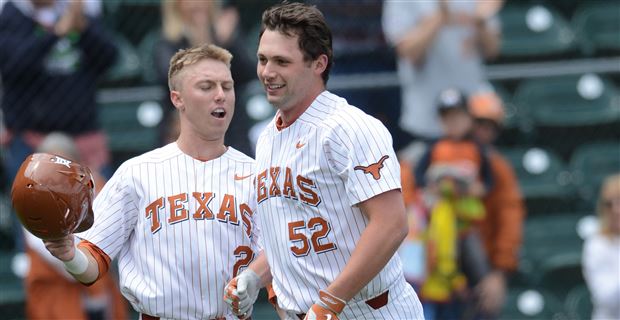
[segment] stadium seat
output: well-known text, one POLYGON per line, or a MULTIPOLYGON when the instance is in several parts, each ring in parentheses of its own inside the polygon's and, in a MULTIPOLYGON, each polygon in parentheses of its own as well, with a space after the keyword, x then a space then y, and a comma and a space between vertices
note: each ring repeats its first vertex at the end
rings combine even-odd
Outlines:
POLYGON ((527 208, 529 213, 550 212, 555 212, 565 210, 572 206, 572 199, 571 197, 574 193, 574 188, 571 184, 571 177, 566 165, 558 155, 549 149, 537 148, 516 147, 501 149, 500 151, 509 161, 515 170, 521 191, 526 201, 527 208))
POLYGON ((100 118, 103 129, 107 133, 109 146, 112 152, 138 153, 144 152, 156 146, 158 141, 157 123, 153 124, 154 120, 150 119, 158 117, 156 108, 162 109, 158 104, 149 103, 140 101, 135 101, 131 102, 111 102, 100 105, 100 118), (147 114, 141 116, 139 114, 147 114), (145 123, 144 118, 147 118, 145 123))
POLYGON ((554 252, 542 261, 539 267, 540 277, 539 286, 554 294, 554 296, 564 301, 568 293, 572 288, 585 285, 581 265, 581 241, 575 241, 575 236, 574 231, 566 241, 572 243, 576 247, 572 248, 557 248, 558 252, 554 252))
POLYGON ((531 282, 538 284, 551 270, 564 268, 565 264, 571 266, 575 264, 579 264, 583 241, 578 234, 578 225, 582 218, 588 215, 581 213, 551 213, 551 214, 531 216, 525 221, 525 225, 523 233, 523 243, 519 268, 522 273, 530 275, 531 282))
POLYGON ((593 305, 592 305, 590 293, 588 289, 585 285, 581 285, 574 288, 569 291, 566 298, 564 302, 564 307, 569 318, 577 320, 580 319, 589 319, 592 315, 593 305))
POLYGON ((620 96, 617 89, 612 82, 605 78, 594 74, 587 74, 525 80, 517 89, 515 95, 516 102, 522 108, 526 110, 527 116, 531 117, 535 125, 552 126, 570 126, 593 125, 620 121, 620 96))
POLYGON ((612 51, 616 53, 620 52, 620 23, 618 3, 613 1, 597 1, 592 3, 584 2, 583 6, 577 9, 573 18, 572 24, 576 34, 577 40, 583 53, 589 55, 599 51, 612 51))
POLYGON ((139 78, 141 70, 141 63, 136 48, 123 36, 117 33, 113 33, 114 42, 117 46, 119 54, 115 63, 108 71, 103 80, 105 86, 111 86, 121 84, 125 84, 139 78))
POLYGON ((161 31, 160 29, 154 29, 145 35, 138 47, 138 51, 141 62, 142 70, 142 81, 147 84, 156 84, 158 80, 154 65, 154 55, 153 51, 157 42, 160 37, 161 31))
POLYGON ((506 5, 500 12, 499 16, 502 23, 501 57, 527 57, 544 56, 564 53, 569 52, 575 48, 575 44, 574 35, 568 22, 554 8, 541 4, 535 4, 520 2, 506 5))
POLYGON ((570 162, 570 166, 573 176, 573 183, 576 185, 578 193, 583 199, 593 203, 598 195, 599 188, 606 176, 616 173, 620 173, 620 141, 608 141, 584 145, 575 150, 570 162))
POLYGON ((161 27, 161 0, 116 0, 114 1, 102 1, 105 14, 103 18, 107 26, 111 29, 116 31, 125 37, 132 44, 137 45, 150 30, 161 27))
POLYGON ((0 283, 2 283, 2 288, 0 291, 0 310, 3 310, 2 317, 3 318, 11 319, 21 315, 19 314, 25 302, 25 297, 23 285, 23 280, 16 276, 11 269, 13 256, 14 256, 13 252, 0 251, 0 283))

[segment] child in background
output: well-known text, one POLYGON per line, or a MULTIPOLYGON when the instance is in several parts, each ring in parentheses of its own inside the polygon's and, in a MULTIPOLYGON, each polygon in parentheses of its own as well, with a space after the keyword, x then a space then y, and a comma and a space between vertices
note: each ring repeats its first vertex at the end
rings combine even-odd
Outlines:
POLYGON ((468 287, 474 287, 490 270, 489 265, 475 223, 481 221, 486 215, 481 199, 492 187, 492 176, 485 148, 476 142, 471 136, 473 120, 468 110, 467 98, 457 89, 446 89, 438 96, 438 110, 445 136, 430 144, 427 151, 417 164, 415 172, 415 180, 418 187, 423 188, 426 205, 430 212, 426 237, 427 277, 420 294, 425 302, 424 307, 426 319, 449 319, 458 318, 472 310, 464 310, 464 302, 468 297, 468 287))

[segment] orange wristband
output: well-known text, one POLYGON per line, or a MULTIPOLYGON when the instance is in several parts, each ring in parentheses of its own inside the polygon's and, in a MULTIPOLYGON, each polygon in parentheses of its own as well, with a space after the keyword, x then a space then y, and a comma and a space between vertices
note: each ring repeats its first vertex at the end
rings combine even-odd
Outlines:
POLYGON ((337 314, 341 313, 345 306, 347 302, 333 295, 327 291, 325 290, 319 290, 319 299, 328 309, 337 314))

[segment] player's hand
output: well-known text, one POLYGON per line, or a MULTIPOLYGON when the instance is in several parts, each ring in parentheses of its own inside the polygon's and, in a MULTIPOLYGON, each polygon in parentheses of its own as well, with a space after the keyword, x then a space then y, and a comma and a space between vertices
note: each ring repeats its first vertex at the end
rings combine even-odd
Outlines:
POLYGON ((70 261, 75 256, 74 235, 70 234, 62 238, 53 240, 43 240, 44 244, 47 249, 53 256, 62 261, 70 261))
POLYGON ((347 302, 333 295, 325 290, 319 290, 319 300, 315 304, 311 306, 310 310, 306 314, 305 320, 335 320, 339 319, 338 315, 344 308, 347 302))
POLYGON ((499 314, 504 302, 506 293, 506 281, 504 275, 499 271, 493 271, 484 277, 476 287, 475 292, 477 296, 479 304, 478 306, 480 310, 487 314, 494 315, 499 314))
POLYGON ((234 314, 240 319, 246 319, 250 317, 252 313, 253 305, 257 298, 261 285, 259 276, 252 269, 247 269, 230 281, 225 288, 224 296, 224 300, 231 308, 234 314))
POLYGON ((477 1, 475 14, 478 19, 483 20, 491 19, 490 18, 498 13, 502 7, 504 2, 503 0, 481 0, 477 1))

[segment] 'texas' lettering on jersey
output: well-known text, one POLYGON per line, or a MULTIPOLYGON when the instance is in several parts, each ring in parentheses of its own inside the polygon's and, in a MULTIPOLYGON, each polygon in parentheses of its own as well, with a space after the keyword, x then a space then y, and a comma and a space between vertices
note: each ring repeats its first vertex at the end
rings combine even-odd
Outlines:
POLYGON ((224 194, 221 198, 221 202, 217 213, 213 212, 210 207, 212 202, 216 196, 214 192, 193 192, 190 199, 187 193, 182 193, 166 197, 160 197, 148 205, 145 209, 146 218, 151 220, 151 232, 155 235, 162 227, 162 214, 167 214, 166 222, 170 225, 180 222, 189 220, 191 213, 191 218, 195 220, 216 220, 222 223, 229 223, 237 226, 242 220, 247 235, 250 236, 252 227, 250 218, 254 214, 250 207, 245 203, 241 203, 237 206, 238 202, 234 196, 229 194, 224 194), (194 212, 189 212, 189 201, 193 201, 196 209, 194 212))
POLYGON ((315 192, 316 184, 312 179, 299 175, 293 178, 292 170, 288 167, 284 167, 284 177, 282 186, 279 185, 278 179, 282 172, 282 167, 272 167, 261 172, 257 176, 257 202, 260 203, 269 198, 276 197, 284 197, 296 200, 298 199, 305 204, 317 207, 321 201, 320 196, 315 192))

